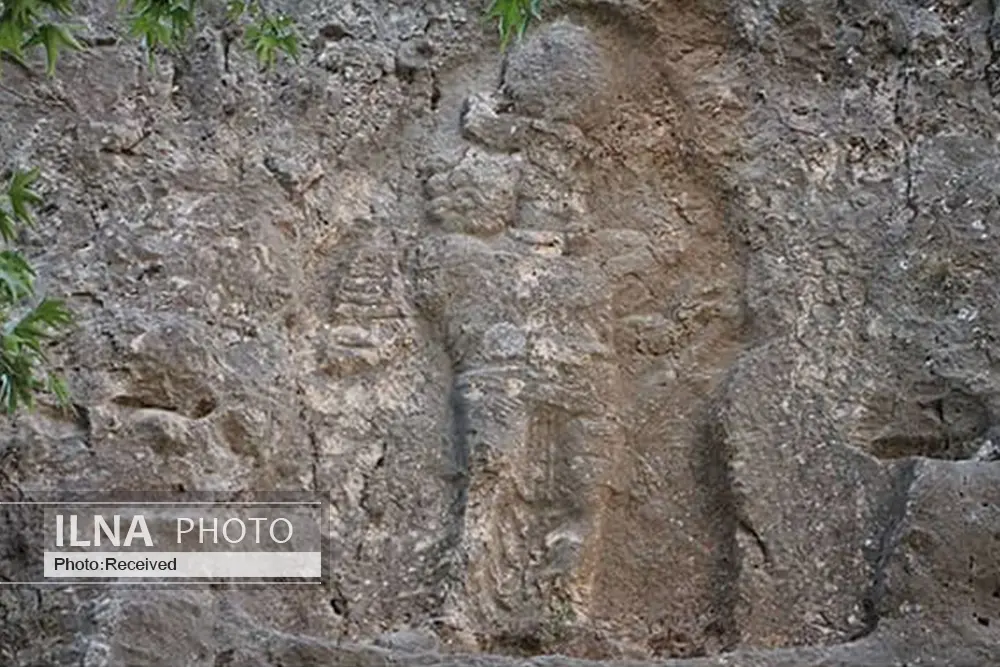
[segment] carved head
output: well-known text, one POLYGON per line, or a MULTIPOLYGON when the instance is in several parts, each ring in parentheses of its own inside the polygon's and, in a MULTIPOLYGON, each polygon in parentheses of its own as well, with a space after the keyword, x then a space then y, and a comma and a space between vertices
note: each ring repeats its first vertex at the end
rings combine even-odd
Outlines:
POLYGON ((490 154, 470 148, 456 165, 433 175, 427 180, 427 193, 430 199, 429 219, 446 231, 481 236, 486 236, 500 233, 513 222, 516 211, 517 187, 521 174, 521 159, 515 156, 490 154))

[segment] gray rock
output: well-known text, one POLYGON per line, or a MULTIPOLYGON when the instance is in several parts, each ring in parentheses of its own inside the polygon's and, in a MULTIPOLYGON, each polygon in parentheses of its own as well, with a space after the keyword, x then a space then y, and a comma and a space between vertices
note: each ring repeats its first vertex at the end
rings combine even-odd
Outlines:
POLYGON ((585 122, 590 114, 599 107, 608 86, 607 60, 591 32, 586 28, 565 19, 545 25, 525 39, 524 43, 513 50, 507 60, 502 87, 512 101, 517 112, 526 115, 578 123, 585 122))
MULTIPOLYGON (((473 4, 357 1, 328 7, 283 6, 313 39, 300 64, 263 74, 213 14, 184 49, 147 71, 135 45, 113 44, 62 57, 54 81, 5 67, 0 99, 0 153, 11 166, 39 165, 47 205, 22 240, 46 293, 67 296, 80 325, 50 351, 68 377, 78 410, 66 415, 47 405, 0 428, 0 493, 4 499, 315 497, 331 507, 333 573, 328 588, 247 590, 0 589, 0 662, 4 665, 234 665, 593 666, 586 659, 691 667, 994 665, 1000 652, 997 553, 1000 279, 996 16, 982 3, 842 3, 782 0, 670 3, 576 0, 551 9, 502 57, 473 4)), ((0 577, 25 573, 26 516, 6 509, 0 516, 0 577)), ((112 14, 88 5, 85 36, 106 42, 112 14)))
POLYGON ((461 117, 463 137, 489 147, 506 152, 510 152, 520 147, 527 125, 527 119, 501 111, 502 104, 496 95, 479 93, 470 96, 465 100, 461 117))
POLYGON ((434 633, 428 631, 406 630, 394 631, 396 632, 385 633, 375 638, 374 642, 376 646, 391 650, 407 653, 436 652, 440 647, 440 643, 434 633))

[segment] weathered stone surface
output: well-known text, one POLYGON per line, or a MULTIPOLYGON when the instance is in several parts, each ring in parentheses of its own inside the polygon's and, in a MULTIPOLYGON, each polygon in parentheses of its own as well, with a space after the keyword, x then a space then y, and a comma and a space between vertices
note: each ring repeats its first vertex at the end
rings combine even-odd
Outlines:
POLYGON ((512 52, 506 63, 501 84, 502 89, 512 102, 514 111, 520 114, 576 123, 587 122, 589 116, 604 106, 602 98, 609 90, 608 60, 588 28, 566 20, 560 20, 546 26, 512 52))
MULTIPOLYGON (((47 292, 68 295, 80 324, 52 353, 69 378, 78 410, 70 417, 48 407, 9 422, 0 433, 0 491, 4 500, 76 498, 201 499, 319 498, 330 504, 334 569, 324 590, 46 590, 0 587, 0 663, 7 665, 238 665, 589 666, 585 658, 687 667, 994 665, 1000 652, 1000 453, 998 194, 996 14, 985 1, 798 0, 662 3, 576 0, 542 6, 546 18, 502 56, 473 2, 287 2, 306 39, 303 65, 262 74, 213 7, 187 47, 148 71, 136 46, 107 39, 118 30, 109 4, 86 4, 86 36, 105 46, 63 57, 55 81, 5 67, 0 95, 0 151, 5 167, 39 165, 47 204, 24 242, 47 292)), ((24 516, 0 512, 0 576, 14 580, 23 569, 24 516)))

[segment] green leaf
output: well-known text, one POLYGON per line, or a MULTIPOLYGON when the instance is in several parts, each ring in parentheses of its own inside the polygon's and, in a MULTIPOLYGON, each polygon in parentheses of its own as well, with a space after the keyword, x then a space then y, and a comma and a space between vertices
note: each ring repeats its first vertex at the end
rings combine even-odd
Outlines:
POLYGON ((488 18, 496 20, 501 43, 501 50, 506 50, 512 38, 516 36, 520 40, 532 18, 540 19, 540 0, 493 0, 487 11, 488 18))
POLYGON ((62 44, 73 50, 80 51, 84 50, 85 48, 75 37, 70 30, 70 26, 60 24, 55 26, 59 38, 62 44))
POLYGON ((255 54, 259 64, 265 69, 270 69, 275 65, 278 53, 283 52, 297 62, 299 54, 299 39, 291 18, 283 15, 272 17, 267 17, 253 22, 247 26, 244 37, 245 43, 255 54))
POLYGON ((38 0, 38 3, 47 7, 56 13, 63 16, 68 16, 73 13, 71 0, 38 0))
POLYGON ((41 45, 45 48, 47 64, 46 71, 49 76, 53 76, 60 49, 66 47, 78 51, 83 50, 83 46, 71 34, 67 26, 52 24, 43 24, 37 28, 33 35, 25 42, 25 46, 41 45))
POLYGON ((63 301, 47 297, 21 318, 20 322, 13 330, 16 335, 24 335, 30 337, 44 338, 51 335, 50 330, 63 327, 72 323, 73 319, 72 315, 65 306, 63 301))
POLYGON ((40 15, 39 11, 39 3, 35 0, 5 0, 4 4, 5 10, 0 16, 0 22, 11 22, 20 28, 29 28, 40 15))
POLYGON ((6 406, 8 402, 8 398, 11 391, 12 383, 12 379, 10 374, 4 372, 0 374, 0 403, 6 406))
POLYGON ((183 6, 175 6, 170 9, 168 14, 171 25, 171 32, 170 39, 172 43, 179 43, 185 38, 188 28, 194 24, 193 16, 188 8, 183 6))
POLYGON ((46 390, 54 396, 59 406, 65 409, 70 406, 70 394, 65 380, 60 376, 52 374, 48 374, 46 380, 46 390))
POLYGON ((234 21, 240 18, 247 10, 247 4, 242 0, 229 0, 227 7, 227 16, 230 20, 234 21))
POLYGON ((29 171, 15 171, 8 189, 7 196, 15 218, 20 220, 29 226, 34 224, 34 220, 28 207, 43 203, 42 197, 30 188, 39 177, 40 171, 37 167, 29 171))
POLYGON ((127 21, 130 36, 140 37, 147 52, 148 65, 155 70, 155 50, 160 46, 171 48, 179 46, 185 39, 189 31, 195 24, 195 7, 194 0, 132 0, 127 21))
POLYGON ((16 404, 13 405, 12 398, 14 378, 12 374, 7 372, 0 372, 0 405, 5 413, 12 414, 16 409, 16 404))
POLYGON ((282 39, 279 46, 285 53, 291 57, 294 62, 298 63, 300 55, 299 54, 298 41, 293 35, 282 39))
POLYGON ((67 405, 68 391, 62 378, 50 372, 44 372, 40 378, 36 373, 40 364, 48 362, 41 343, 72 322, 72 316, 61 300, 45 299, 18 319, 7 321, 3 328, 0 343, 0 406, 6 413, 14 413, 21 404, 30 409, 34 404, 36 392, 51 392, 60 405, 67 405))
MULTIPOLYGON (((0 235, 7 244, 16 238, 16 220, 7 212, 3 206, 0 206, 0 235)), ((6 197, 1 198, 6 200, 6 197)))
POLYGON ((19 252, 7 250, 0 252, 0 295, 3 304, 15 304, 32 295, 34 290, 34 281, 35 273, 30 265, 19 252))
POLYGON ((0 51, 4 52, 13 57, 20 62, 23 55, 22 47, 24 40, 25 31, 28 27, 18 22, 6 17, 6 12, 4 16, 0 16, 0 51))

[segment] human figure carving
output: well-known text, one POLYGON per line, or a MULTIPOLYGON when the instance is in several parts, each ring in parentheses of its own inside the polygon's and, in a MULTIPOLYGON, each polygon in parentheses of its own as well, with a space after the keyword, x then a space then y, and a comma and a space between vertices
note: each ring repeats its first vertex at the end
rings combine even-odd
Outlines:
POLYGON ((558 225, 570 222, 550 219, 543 229, 517 228, 518 183, 534 168, 516 156, 491 154, 470 146, 457 163, 428 178, 430 232, 416 247, 412 264, 418 310, 438 329, 453 366, 452 401, 456 459, 466 474, 467 492, 461 552, 467 556, 465 608, 461 610, 478 627, 508 628, 516 618, 545 616, 545 603, 557 597, 573 605, 576 616, 585 615, 588 564, 600 538, 599 496, 621 434, 615 417, 616 371, 610 339, 611 305, 601 268, 585 257, 566 257, 566 234, 558 225), (510 610, 509 618, 494 618, 497 608, 510 610))

